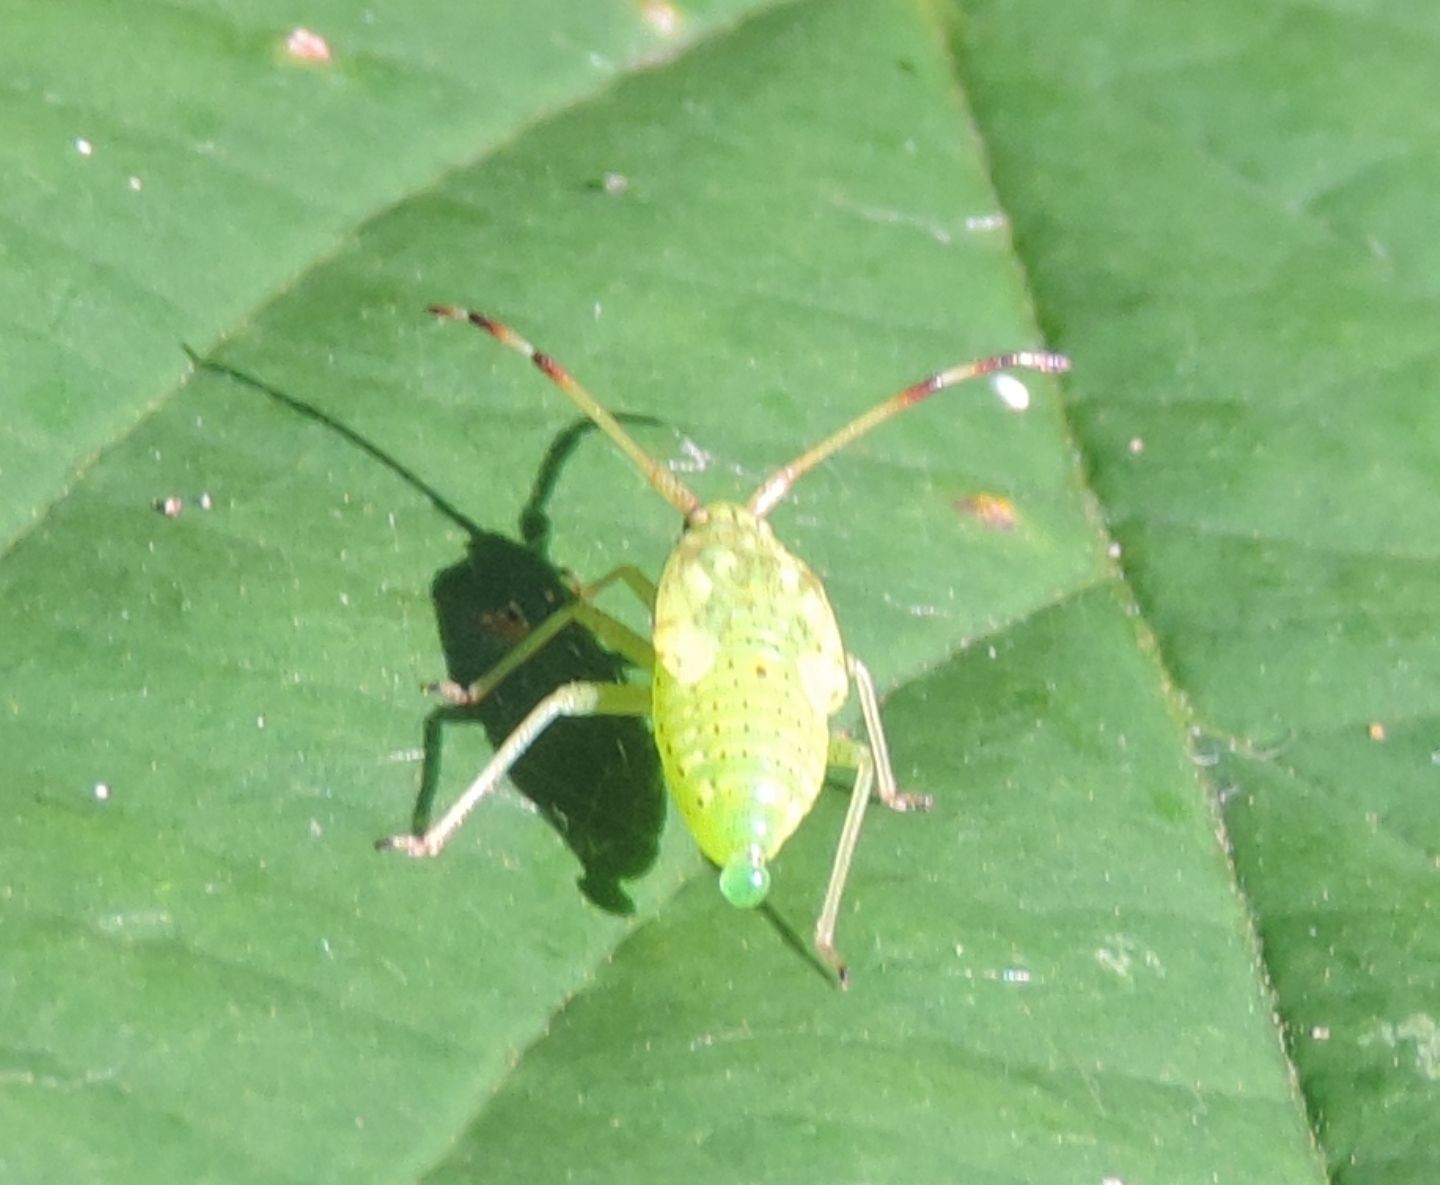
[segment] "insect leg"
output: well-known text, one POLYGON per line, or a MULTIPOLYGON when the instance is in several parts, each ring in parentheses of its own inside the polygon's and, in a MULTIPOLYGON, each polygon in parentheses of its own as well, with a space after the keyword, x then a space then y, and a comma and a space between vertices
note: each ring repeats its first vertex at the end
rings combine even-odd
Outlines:
POLYGON ((835 946, 834 935, 840 903, 863 820, 875 779, 875 762, 869 746, 840 734, 831 738, 828 756, 829 764, 856 769, 856 775, 849 804, 833 861, 831 873, 815 929, 814 942, 820 957, 835 971, 841 988, 849 988, 849 975, 847 965, 835 946))
POLYGON ((856 769, 854 786, 833 861, 831 874, 816 926, 815 943, 818 953, 835 971, 842 989, 849 986, 848 968, 835 946, 834 935, 841 900, 872 789, 889 808, 899 811, 926 810, 933 804, 929 795, 901 792, 897 786, 880 715, 878 697, 870 671, 854 656, 847 656, 847 665, 856 685, 870 744, 841 735, 832 736, 827 759, 831 765, 856 769))
POLYGON ((640 716, 650 712, 651 695, 649 687, 604 683, 571 683, 562 686, 541 700, 500 746, 480 774, 442 817, 422 835, 400 834, 377 841, 377 849, 399 851, 414 857, 435 857, 479 803, 492 792, 506 774, 548 727, 558 719, 570 717, 607 716, 640 716))
POLYGON ((631 590, 646 608, 653 611, 657 596, 657 586, 641 570, 633 565, 620 565, 599 579, 578 589, 577 594, 581 599, 592 600, 604 587, 618 580, 631 590))
POLYGON ((899 791, 889 756, 888 746, 881 718, 878 697, 872 677, 866 666, 852 655, 847 655, 847 666, 856 686, 866 729, 876 768, 877 790, 885 805, 896 811, 929 810, 934 803, 929 795, 899 791))
POLYGON ((448 681, 430 685, 429 689, 457 706, 479 703, 505 679, 572 623, 578 623, 588 629, 600 640, 634 664, 647 670, 653 669, 654 653, 649 642, 623 623, 590 604, 591 599, 611 583, 620 580, 653 610, 655 588, 637 569, 624 565, 579 590, 577 600, 560 608, 547 617, 479 680, 467 687, 448 681))

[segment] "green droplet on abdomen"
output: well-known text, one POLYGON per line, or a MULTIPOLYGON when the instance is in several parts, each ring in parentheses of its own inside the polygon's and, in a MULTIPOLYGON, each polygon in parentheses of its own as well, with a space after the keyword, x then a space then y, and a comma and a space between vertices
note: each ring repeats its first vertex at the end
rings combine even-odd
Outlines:
POLYGON ((723 896, 732 905, 739 908, 753 908, 764 902, 770 886, 770 877, 760 845, 751 845, 734 856, 722 869, 719 876, 719 886, 723 896))

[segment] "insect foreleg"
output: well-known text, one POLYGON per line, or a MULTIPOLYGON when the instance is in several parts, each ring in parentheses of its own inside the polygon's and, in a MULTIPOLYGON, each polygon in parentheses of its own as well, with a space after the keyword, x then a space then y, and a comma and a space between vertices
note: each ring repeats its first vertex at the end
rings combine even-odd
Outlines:
POLYGON ((624 565, 578 591, 577 599, 549 615, 478 680, 467 687, 448 681, 430 685, 429 689, 456 705, 475 704, 484 699, 504 680, 572 623, 582 625, 601 641, 637 667, 652 671, 654 664, 654 651, 649 641, 618 620, 589 603, 606 586, 620 580, 650 609, 654 607, 654 586, 635 568, 624 565))
POLYGON ((872 790, 878 793, 884 804, 897 811, 926 810, 933 804, 928 795, 901 792, 897 786, 880 715, 878 697, 870 672, 858 659, 847 655, 847 665, 856 687, 870 744, 842 735, 832 736, 827 757, 829 765, 856 769, 855 780, 815 932, 815 945, 820 955, 835 971, 842 988, 849 986, 848 968, 835 945, 834 936, 842 896, 872 790))
POLYGON ((499 747, 486 767, 441 819, 422 835, 400 834, 378 841, 376 846, 382 850, 397 850, 414 857, 428 857, 437 855, 475 807, 485 798, 546 729, 558 719, 570 717, 611 716, 640 716, 650 713, 651 695, 649 687, 604 683, 569 683, 557 689, 540 701, 499 747))
POLYGON ((620 565, 599 579, 578 589, 577 594, 581 599, 592 600, 602 589, 618 580, 631 590, 647 609, 653 612, 657 595, 657 585, 637 567, 633 565, 620 565))

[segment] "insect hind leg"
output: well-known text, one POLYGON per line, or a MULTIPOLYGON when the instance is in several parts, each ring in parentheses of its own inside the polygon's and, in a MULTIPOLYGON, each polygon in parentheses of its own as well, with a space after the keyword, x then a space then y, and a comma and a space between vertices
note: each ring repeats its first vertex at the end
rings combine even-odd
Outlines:
POLYGON ((934 800, 928 795, 900 791, 893 773, 873 679, 864 664, 852 656, 847 656, 847 665, 857 688, 869 743, 839 734, 831 737, 827 763, 856 770, 851 797, 833 859, 831 873, 815 928, 815 946, 822 959, 834 970, 841 988, 849 987, 849 970, 835 943, 835 931, 841 902, 871 794, 876 793, 889 808, 902 812, 929 810, 934 800))
POLYGON ((933 798, 928 794, 900 791, 894 774, 880 712, 878 695, 870 672, 863 663, 852 655, 847 655, 847 666, 856 686, 870 747, 875 763, 876 791, 886 806, 899 812, 928 811, 933 805, 933 798))

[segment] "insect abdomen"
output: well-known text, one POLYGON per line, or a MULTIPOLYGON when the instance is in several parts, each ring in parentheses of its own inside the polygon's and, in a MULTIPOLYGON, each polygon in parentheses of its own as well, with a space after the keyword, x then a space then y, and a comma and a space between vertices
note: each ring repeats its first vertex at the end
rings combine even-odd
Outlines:
POLYGON ((754 643, 746 647, 729 646, 700 681, 682 686, 658 663, 654 693, 655 726, 667 782, 689 828, 705 855, 722 867, 756 843, 767 858, 773 857, 811 808, 823 783, 828 745, 828 719, 809 704, 797 667, 770 647, 754 643))
POLYGON ((717 502, 692 519, 669 560, 658 587, 655 620, 654 726, 669 787, 701 849, 722 868, 721 889, 734 904, 754 905, 763 898, 768 879, 764 863, 778 851, 813 804, 823 782, 828 750, 828 721, 847 696, 848 678, 843 648, 831 608, 815 575, 776 541, 768 525, 743 507, 717 502))

